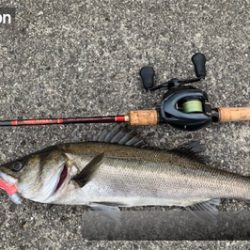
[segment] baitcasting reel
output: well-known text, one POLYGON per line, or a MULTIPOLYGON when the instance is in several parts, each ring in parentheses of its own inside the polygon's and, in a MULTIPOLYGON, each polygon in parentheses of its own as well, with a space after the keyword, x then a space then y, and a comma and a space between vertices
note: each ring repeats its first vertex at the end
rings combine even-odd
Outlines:
POLYGON ((196 54, 192 56, 192 60, 194 67, 196 78, 181 80, 174 78, 160 85, 155 85, 155 72, 153 67, 148 66, 144 67, 140 70, 140 74, 142 81, 144 89, 148 91, 167 90, 163 97, 162 101, 157 109, 159 110, 159 117, 160 123, 167 123, 176 128, 186 130, 196 130, 206 125, 216 118, 216 114, 211 107, 210 103, 208 101, 208 97, 206 92, 199 89, 188 84, 200 81, 206 78, 206 73, 206 66, 205 68, 206 59, 204 55, 200 53, 196 53, 196 54))

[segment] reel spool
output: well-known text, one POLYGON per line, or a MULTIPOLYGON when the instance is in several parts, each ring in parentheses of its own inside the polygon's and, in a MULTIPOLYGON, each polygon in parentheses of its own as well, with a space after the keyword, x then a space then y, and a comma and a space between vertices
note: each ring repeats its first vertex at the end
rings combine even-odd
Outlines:
POLYGON ((203 112, 202 102, 199 100, 194 99, 192 100, 188 100, 184 102, 183 101, 182 108, 183 112, 186 113, 198 113, 203 112))

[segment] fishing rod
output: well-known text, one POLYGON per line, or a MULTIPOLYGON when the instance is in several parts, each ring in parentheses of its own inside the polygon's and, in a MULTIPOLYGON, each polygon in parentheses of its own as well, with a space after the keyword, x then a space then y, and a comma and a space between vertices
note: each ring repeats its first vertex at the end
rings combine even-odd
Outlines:
POLYGON ((204 54, 198 53, 192 56, 192 60, 196 77, 194 78, 182 80, 174 78, 162 84, 158 85, 155 84, 155 72, 152 66, 146 66, 140 69, 140 75, 144 89, 148 91, 165 90, 166 92, 159 104, 151 109, 139 110, 132 110, 124 115, 104 116, 65 118, 26 119, 4 120, 0 121, 0 126, 26 126, 41 125, 64 124, 89 123, 126 123, 133 126, 146 125, 168 124, 178 129, 191 131, 200 129, 205 126, 211 123, 242 121, 250 121, 250 107, 243 107, 239 108, 233 107, 221 107, 213 108, 208 100, 208 96, 206 92, 191 85, 190 84, 204 80, 206 76, 206 58, 204 54))

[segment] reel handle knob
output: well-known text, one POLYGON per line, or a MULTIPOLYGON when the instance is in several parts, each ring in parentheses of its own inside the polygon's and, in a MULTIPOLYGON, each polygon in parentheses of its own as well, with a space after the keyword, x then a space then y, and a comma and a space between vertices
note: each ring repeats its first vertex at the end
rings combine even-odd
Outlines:
POLYGON ((153 68, 154 67, 148 66, 146 66, 142 68, 141 67, 140 74, 142 81, 144 89, 148 90, 147 91, 153 88, 155 84, 155 72, 153 68))
POLYGON ((197 53, 192 56, 192 61, 194 65, 195 71, 196 76, 199 78, 204 79, 206 76, 206 65, 205 67, 206 62, 206 58, 204 54, 200 53, 197 53))

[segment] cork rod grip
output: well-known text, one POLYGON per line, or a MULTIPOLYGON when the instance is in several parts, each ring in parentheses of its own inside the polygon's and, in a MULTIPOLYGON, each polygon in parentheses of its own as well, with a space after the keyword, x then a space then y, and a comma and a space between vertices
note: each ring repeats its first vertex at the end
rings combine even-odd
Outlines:
POLYGON ((126 116, 126 120, 129 124, 133 126, 146 125, 157 125, 159 121, 158 120, 158 113, 155 109, 151 109, 149 110, 142 110, 130 111, 126 116))
POLYGON ((222 107, 224 108, 218 108, 219 117, 219 121, 222 122, 240 121, 250 121, 250 107, 234 108, 226 108, 222 107))

